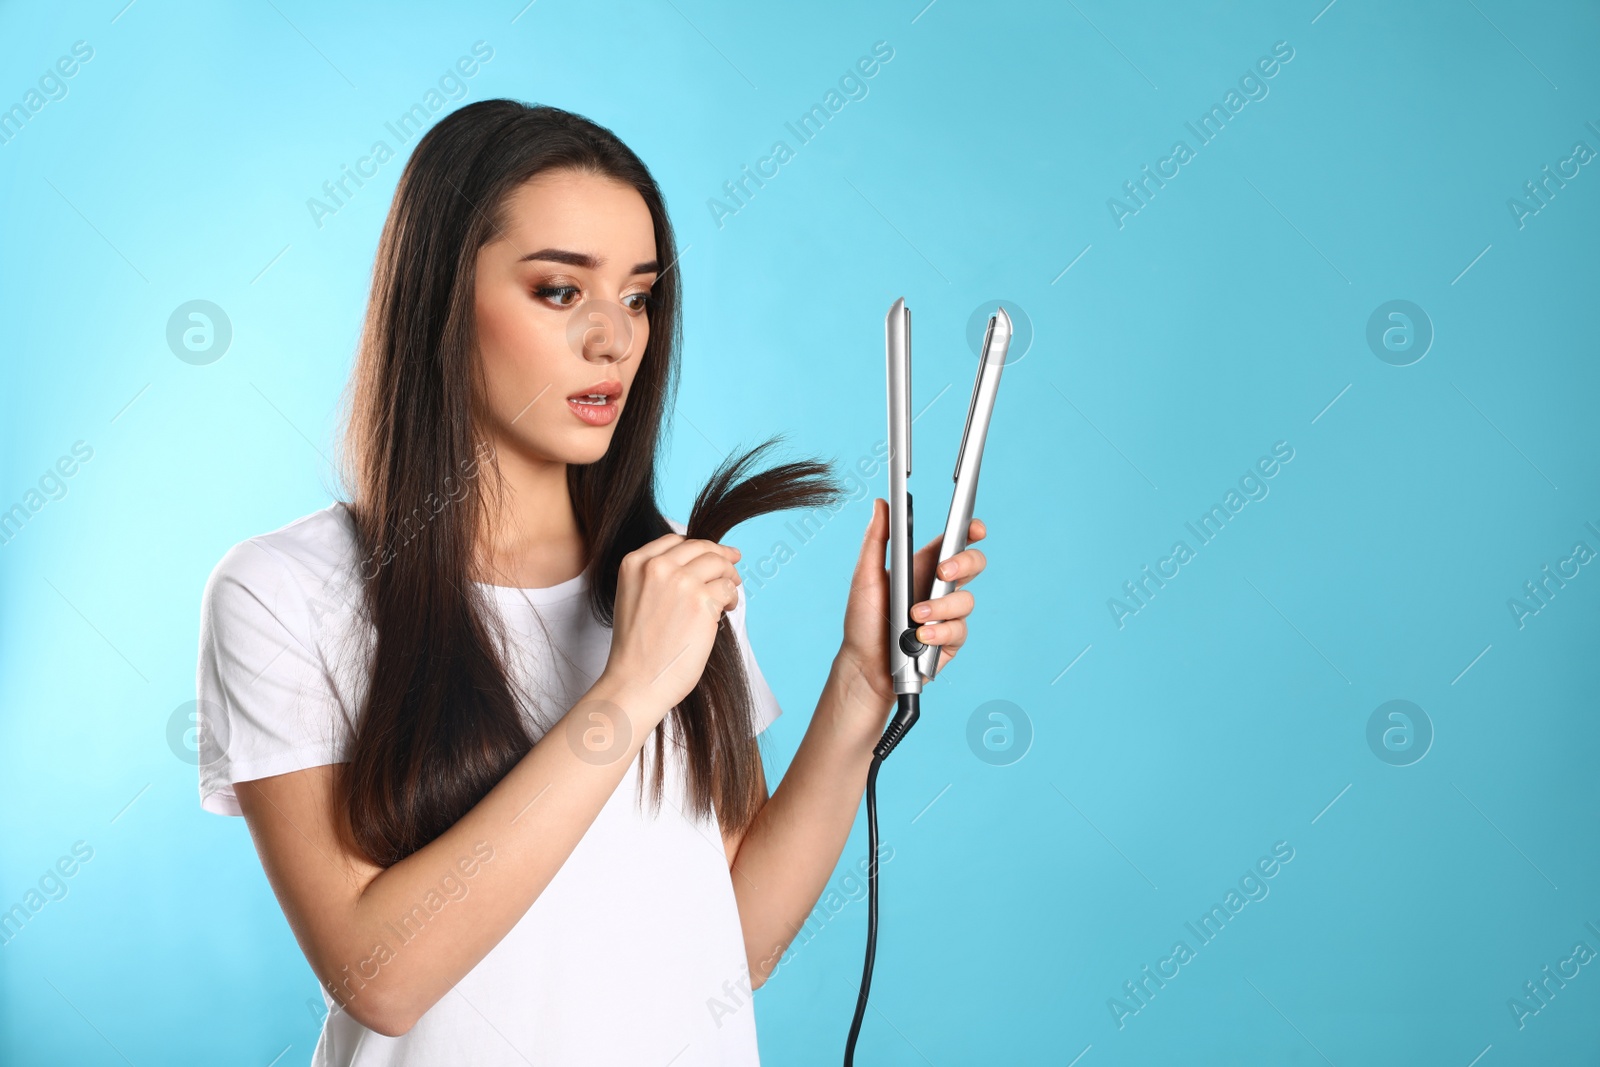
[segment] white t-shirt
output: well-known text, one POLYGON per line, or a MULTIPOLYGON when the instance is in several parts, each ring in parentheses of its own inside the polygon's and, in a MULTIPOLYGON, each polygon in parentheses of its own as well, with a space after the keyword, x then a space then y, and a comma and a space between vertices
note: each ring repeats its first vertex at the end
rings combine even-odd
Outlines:
MULTIPOLYGON (((667 743, 661 814, 639 799, 639 756, 548 887, 500 942, 402 1037, 388 1038, 360 1025, 323 993, 329 1009, 312 1067, 459 1064, 516 1067, 550 1064, 752 1067, 760 1062, 742 931, 719 825, 713 820, 691 820, 683 809, 684 768, 678 744, 667 743)), ((367 684, 361 669, 373 628, 355 625, 361 578, 352 518, 337 503, 231 548, 211 574, 203 598, 197 685, 200 708, 200 799, 205 811, 239 816, 233 783, 339 762, 367 684)), ((490 586, 513 643, 511 681, 524 689, 530 731, 536 740, 594 683, 606 664, 612 632, 595 621, 587 605, 588 577, 584 575, 542 590, 490 586)), ((757 734, 782 712, 748 645, 743 585, 731 616, 756 704, 757 734)), ((433 913, 470 896, 471 879, 464 875, 423 902, 433 913)), ((397 915, 391 952, 425 929, 426 909, 406 926, 397 915)), ((656 746, 646 743, 648 789, 656 746)))

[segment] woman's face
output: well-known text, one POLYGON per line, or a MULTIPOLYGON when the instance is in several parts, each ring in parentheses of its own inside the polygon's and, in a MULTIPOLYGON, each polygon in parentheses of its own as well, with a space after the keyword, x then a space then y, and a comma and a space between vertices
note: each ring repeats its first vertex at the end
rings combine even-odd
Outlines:
POLYGON ((478 337, 487 395, 488 428, 496 448, 508 448, 530 459, 588 465, 605 455, 629 396, 649 336, 648 297, 660 270, 650 212, 637 190, 613 179, 566 169, 542 172, 511 194, 508 226, 478 251, 475 301, 478 337))

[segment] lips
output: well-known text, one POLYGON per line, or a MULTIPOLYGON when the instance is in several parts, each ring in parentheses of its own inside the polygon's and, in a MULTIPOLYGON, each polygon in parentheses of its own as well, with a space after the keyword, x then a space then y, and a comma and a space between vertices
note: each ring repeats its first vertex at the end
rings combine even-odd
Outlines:
POLYGON ((591 426, 603 427, 614 421, 618 413, 618 401, 622 393, 622 387, 619 381, 602 381, 593 384, 586 389, 567 398, 568 407, 582 422, 591 426))
POLYGON ((569 395, 568 399, 576 402, 603 403, 621 396, 622 388, 620 381, 608 380, 598 382, 576 393, 569 395))

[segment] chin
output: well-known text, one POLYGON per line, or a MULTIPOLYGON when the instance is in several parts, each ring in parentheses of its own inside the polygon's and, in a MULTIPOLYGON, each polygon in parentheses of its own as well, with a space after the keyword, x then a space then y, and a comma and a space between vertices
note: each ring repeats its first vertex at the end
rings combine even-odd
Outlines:
POLYGON ((600 460, 609 451, 614 434, 595 428, 574 427, 570 431, 552 435, 542 433, 537 440, 526 435, 511 434, 504 437, 504 443, 529 460, 563 463, 569 465, 587 465, 600 460))
POLYGON ((609 433, 603 435, 597 432, 591 432, 586 440, 579 442, 569 449, 565 450, 567 454, 561 458, 570 465, 585 465, 596 462, 603 458, 609 450, 613 435, 609 433))

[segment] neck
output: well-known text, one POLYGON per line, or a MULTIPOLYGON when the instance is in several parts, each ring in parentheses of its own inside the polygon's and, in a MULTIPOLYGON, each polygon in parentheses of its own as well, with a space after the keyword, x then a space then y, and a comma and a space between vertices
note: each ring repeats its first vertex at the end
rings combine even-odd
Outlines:
POLYGON ((535 588, 550 587, 577 576, 585 564, 585 553, 567 486, 567 463, 532 456, 496 441, 496 453, 504 489, 498 502, 487 494, 478 540, 487 559, 488 576, 481 579, 491 584, 535 588))

